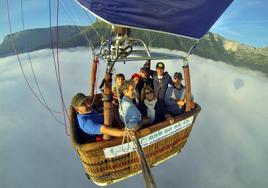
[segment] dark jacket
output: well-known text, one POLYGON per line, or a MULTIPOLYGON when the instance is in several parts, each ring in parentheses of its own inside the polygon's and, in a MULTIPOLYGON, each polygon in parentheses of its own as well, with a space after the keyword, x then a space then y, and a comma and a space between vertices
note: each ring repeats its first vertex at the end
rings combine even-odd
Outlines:
POLYGON ((169 84, 172 85, 174 85, 171 77, 168 73, 169 72, 164 72, 163 78, 162 79, 158 79, 156 71, 150 70, 150 75, 151 75, 153 79, 154 93, 156 97, 162 101, 164 101, 165 93, 167 89, 169 84))
MULTIPOLYGON (((157 100, 157 101, 154 108, 155 110, 155 119, 153 123, 151 124, 155 124, 161 122, 165 120, 165 116, 167 113, 167 111, 164 104, 159 100, 157 100)), ((142 115, 143 116, 147 116, 147 109, 148 109, 146 105, 145 105, 143 101, 139 103, 138 106, 137 106, 142 115)))
POLYGON ((144 87, 148 86, 152 88, 153 89, 154 88, 153 85, 153 79, 151 78, 147 78, 146 80, 142 79, 140 79, 136 87, 140 95, 141 95, 141 92, 144 87))

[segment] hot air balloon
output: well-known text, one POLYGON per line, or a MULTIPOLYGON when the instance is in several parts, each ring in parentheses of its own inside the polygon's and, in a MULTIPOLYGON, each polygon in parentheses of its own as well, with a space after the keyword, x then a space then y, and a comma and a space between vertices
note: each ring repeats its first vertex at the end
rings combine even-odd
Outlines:
POLYGON ((97 108, 103 107, 104 124, 111 127, 114 122, 111 86, 113 69, 115 64, 121 61, 126 62, 137 61, 141 62, 147 61, 149 66, 151 61, 165 59, 170 57, 153 56, 145 43, 141 39, 132 38, 131 33, 131 28, 165 33, 190 38, 196 41, 186 56, 176 56, 175 59, 182 62, 185 84, 185 93, 186 103, 185 112, 179 115, 174 117, 175 121, 172 125, 167 120, 150 126, 136 132, 137 142, 124 140, 124 138, 114 138, 97 142, 89 140, 86 134, 79 128, 76 112, 72 106, 70 108, 70 116, 71 126, 70 130, 72 143, 80 158, 85 170, 86 174, 95 184, 103 186, 111 184, 135 175, 143 170, 143 165, 136 150, 142 150, 140 152, 146 160, 145 161, 149 167, 153 167, 181 152, 186 143, 201 108, 197 103, 193 109, 191 106, 191 87, 189 65, 187 58, 192 52, 196 45, 199 39, 203 37, 226 9, 230 5, 233 0, 221 0, 217 1, 209 0, 167 0, 163 1, 149 0, 77 0, 77 3, 99 19, 111 25, 112 25, 111 36, 108 40, 101 42, 94 50, 91 77, 90 91, 89 95, 95 98, 94 106, 97 108), (105 76, 101 85, 103 92, 94 96, 96 70, 99 59, 103 59, 106 63, 106 71, 105 76), (141 46, 144 53, 140 55, 139 51, 141 51, 141 46))

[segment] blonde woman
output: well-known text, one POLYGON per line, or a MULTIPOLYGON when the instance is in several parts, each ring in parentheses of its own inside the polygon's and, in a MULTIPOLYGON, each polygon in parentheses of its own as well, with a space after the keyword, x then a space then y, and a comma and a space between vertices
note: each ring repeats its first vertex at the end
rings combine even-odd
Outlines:
POLYGON ((154 94, 154 90, 150 87, 146 86, 148 87, 144 87, 142 91, 141 98, 144 99, 144 100, 139 103, 138 107, 142 115, 142 116, 146 116, 149 118, 150 124, 153 124, 158 123, 165 120, 170 120, 168 121, 172 124, 174 122, 174 118, 170 115, 167 112, 165 106, 160 100, 156 98, 154 94))

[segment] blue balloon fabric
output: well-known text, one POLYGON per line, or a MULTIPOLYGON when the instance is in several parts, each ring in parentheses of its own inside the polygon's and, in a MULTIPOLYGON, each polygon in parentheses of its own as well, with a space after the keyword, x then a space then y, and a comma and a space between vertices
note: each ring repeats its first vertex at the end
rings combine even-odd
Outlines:
POLYGON ((233 0, 161 0, 76 0, 79 4, 99 18, 111 24, 157 31, 198 39, 207 33, 212 26, 223 13, 227 7, 231 4, 233 0))

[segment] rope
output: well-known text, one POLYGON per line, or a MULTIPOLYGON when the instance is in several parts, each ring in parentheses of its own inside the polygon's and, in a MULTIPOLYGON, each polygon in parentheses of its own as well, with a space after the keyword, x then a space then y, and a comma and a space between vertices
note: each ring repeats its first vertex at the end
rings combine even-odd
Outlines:
POLYGON ((185 59, 187 60, 188 58, 193 52, 197 46, 200 40, 200 39, 196 40, 195 42, 190 48, 188 52, 184 58, 185 59))
POLYGON ((145 188, 155 188, 157 187, 153 176, 151 172, 150 167, 146 159, 146 157, 139 141, 135 134, 134 133, 135 138, 130 137, 132 141, 134 144, 135 148, 140 160, 142 172, 144 180, 145 186, 145 188))
MULTIPOLYGON (((125 126, 124 130, 124 134, 121 145, 122 146, 122 150, 125 151, 126 151, 123 146, 124 143, 126 138, 127 138, 128 147, 129 149, 129 141, 130 143, 129 137, 128 139, 126 132, 127 134, 128 127, 126 123, 125 119, 124 117, 123 122, 125 126)), ((120 96, 119 89, 120 88, 116 87, 116 94, 118 98, 117 97, 118 101, 118 105, 122 112, 123 112, 122 107, 121 99, 120 96)), ((114 80, 116 80, 116 71, 113 67, 113 70, 114 80)))
MULTIPOLYGON (((56 121, 61 124, 63 123, 61 122, 55 117, 54 113, 61 113, 59 112, 58 112, 50 108, 47 103, 42 92, 38 83, 38 81, 35 73, 34 70, 31 57, 30 56, 29 50, 28 43, 24 37, 24 43, 27 50, 28 59, 30 64, 31 69, 34 79, 36 85, 40 95, 42 99, 44 104, 45 104, 45 108, 49 111, 51 115, 54 119, 56 121)), ((23 0, 21 0, 21 11, 22 25, 24 31, 25 29, 24 19, 23 0)))
MULTIPOLYGON (((84 8, 83 10, 84 12, 90 22, 93 23, 93 22, 92 18, 88 15, 88 13, 84 8)), ((98 36, 98 37, 101 42, 102 39, 99 33, 94 26, 91 25, 93 29, 98 36)))
MULTIPOLYGON (((64 10, 67 15, 71 20, 74 24, 75 25, 79 25, 77 24, 76 24, 68 12, 68 10, 65 6, 61 1, 57 0, 57 12, 56 31, 56 59, 55 56, 53 46, 52 30, 51 17, 51 0, 49 0, 49 8, 50 26, 50 34, 51 48, 53 56, 53 59, 56 76, 60 94, 61 97, 62 111, 64 118, 65 133, 69 136, 69 135, 67 132, 66 118, 65 113, 68 117, 68 120, 70 120, 64 101, 63 97, 63 93, 61 83, 60 67, 59 62, 59 57, 58 52, 59 46, 58 38, 59 40, 58 33, 58 26, 59 8, 59 4, 63 5, 64 10), (57 58, 57 62, 56 60, 57 58)), ((78 30, 82 33, 83 36, 91 46, 93 46, 91 42, 87 36, 84 30, 79 26, 77 26, 78 30)), ((94 54, 94 48, 91 48, 91 49, 94 54)), ((94 95, 94 99, 93 99, 95 102, 95 96, 97 95, 94 95)), ((96 92, 96 89, 95 90, 96 92)))
POLYGON ((84 30, 85 29, 80 28, 82 27, 80 26, 73 20, 71 15, 71 11, 68 11, 68 10, 65 5, 66 2, 62 3, 64 2, 60 1, 61 6, 62 4, 63 9, 66 14, 70 19, 74 25, 78 28, 79 32, 81 32, 82 35, 86 41, 90 44, 91 44, 91 42, 87 36, 84 30))
MULTIPOLYGON (((133 142, 135 149, 136 152, 140 160, 142 173, 143 175, 145 186, 145 188, 156 188, 156 184, 154 180, 154 178, 152 174, 148 163, 146 159, 146 157, 139 141, 132 129, 128 128, 126 123, 125 122, 125 117, 124 120, 125 127, 124 132, 124 136, 122 142, 122 148, 123 146, 123 145, 125 137, 127 138, 128 148, 130 143, 129 139, 133 142), (133 136, 131 136, 129 135, 133 135, 133 136), (134 135, 134 138, 133 137, 134 135)), ((122 150, 124 151, 123 147, 122 150)))
MULTIPOLYGON (((31 92, 40 104, 47 109, 52 110, 45 104, 44 104, 35 92, 31 86, 27 78, 23 68, 21 60, 18 54, 14 40, 13 35, 11 24, 9 4, 9 0, 6 0, 7 4, 8 21, 9 26, 10 36, 11 43, 14 53, 15 53, 20 66, 21 71, 23 75, 24 80, 25 80, 28 87, 31 92)), ((63 124, 57 120, 56 120, 58 123, 63 124)))
POLYGON ((49 0, 49 22, 50 28, 49 26, 50 34, 50 44, 52 52, 53 61, 54 65, 54 69, 56 76, 58 86, 59 86, 59 82, 58 78, 57 67, 55 55, 54 51, 53 42, 52 28, 51 17, 51 13, 52 15, 51 10, 51 0, 49 0))
MULTIPOLYGON (((88 42, 89 46, 93 47, 97 45, 95 44, 99 44, 102 39, 101 38, 100 34, 97 30, 95 26, 92 24, 91 25, 91 27, 98 37, 99 40, 94 42, 95 41, 93 41, 89 39, 86 31, 74 21, 75 20, 71 18, 74 17, 78 20, 79 20, 77 16, 74 15, 76 14, 72 14, 72 12, 68 10, 69 9, 65 6, 66 2, 62 2, 62 0, 60 2, 64 9, 63 9, 66 14, 70 19, 72 22, 78 29, 86 41, 88 42), (73 15, 75 16, 72 16, 73 15)), ((90 17, 88 15, 86 10, 84 9, 82 9, 84 12, 90 23, 93 23, 94 23, 94 20, 90 17)), ((92 51, 94 55, 94 47, 92 50, 92 51)), ((92 38, 90 34, 91 39, 92 38)), ((70 7, 72 7, 71 5, 70 7)))
POLYGON ((148 41, 148 46, 150 50, 152 46, 152 44, 157 37, 157 34, 155 33, 150 32, 146 31, 145 30, 145 35, 148 41), (151 33, 153 35, 151 38, 151 33))
MULTIPOLYGON (((144 178, 145 188, 156 188, 156 184, 155 182, 145 155, 142 148, 140 143, 138 139, 132 129, 129 128, 126 122, 125 118, 123 118, 123 122, 125 126, 124 130, 124 134, 121 145, 122 147, 122 151, 125 151, 123 145, 125 141, 125 139, 127 139, 128 147, 129 148, 130 141, 132 141, 134 145, 135 149, 140 160, 143 177, 144 178)), ((120 108, 123 113, 124 113, 123 109, 122 108, 121 98, 119 96, 118 98, 119 108, 120 108)), ((116 93, 118 97, 119 95, 119 89, 120 88, 116 87, 116 93)), ((116 75, 116 71, 117 70, 113 69, 114 75, 116 75)))
MULTIPOLYGON (((60 3, 64 9, 63 9, 66 14, 70 19, 72 22, 78 29, 81 33, 84 38, 88 43, 94 56, 95 53, 94 50, 94 46, 92 42, 88 37, 87 34, 84 29, 75 22, 71 15, 73 13, 69 10, 68 10, 64 2, 63 4, 62 0, 60 2, 60 3)), ((94 92, 93 103, 94 105, 96 97, 97 91, 97 87, 99 74, 99 70, 97 67, 97 72, 96 77, 98 77, 94 80, 96 80, 95 85, 94 92)), ((96 29, 92 24, 91 26, 97 35, 100 40, 102 40, 101 39, 100 35, 96 29)), ((88 16, 86 11, 83 9, 90 23, 93 23, 93 20, 88 16)), ((99 62, 99 60, 97 64, 98 66, 99 62)))
MULTIPOLYGON (((52 21, 51 14, 52 16, 51 9, 51 0, 49 0, 49 22, 50 28, 49 26, 50 34, 50 43, 52 54, 54 66, 54 69, 56 77, 57 83, 59 89, 60 95, 61 93, 61 84, 59 79, 58 70, 58 69, 55 56, 53 44, 54 42, 53 43, 52 27, 52 23, 51 19, 52 21)), ((68 119, 69 120, 70 120, 67 110, 66 106, 64 104, 64 108, 66 115, 67 113, 68 119)), ((62 124, 64 125, 63 122, 62 124)), ((70 121, 69 122, 70 124, 70 121)))
MULTIPOLYGON (((53 43, 51 17, 51 0, 49 0, 49 5, 50 35, 51 47, 54 65, 56 76, 61 98, 62 111, 64 118, 64 124, 57 119, 53 113, 60 113, 56 111, 55 111, 48 106, 43 94, 41 90, 33 67, 31 58, 29 52, 29 48, 27 43, 24 38, 24 42, 27 49, 28 54, 28 58, 30 63, 31 70, 34 78, 35 83, 38 89, 38 91, 42 99, 42 102, 41 100, 35 92, 29 82, 24 71, 21 60, 16 49, 16 46, 13 38, 13 34, 11 24, 10 14, 9 7, 9 1, 7 0, 7 7, 9 26, 11 42, 13 50, 15 53, 19 62, 21 71, 23 75, 25 82, 26 80, 27 85, 32 93, 36 98, 40 104, 46 108, 51 114, 56 121, 61 124, 65 126, 65 132, 69 137, 69 133, 67 132, 66 117, 65 113, 69 118, 68 114, 67 109, 64 102, 62 89, 61 82, 60 66, 59 61, 59 29, 58 25, 59 9, 59 0, 57 0, 57 9, 56 38, 56 59, 55 57, 55 55, 53 47, 53 43), (57 62, 56 62, 55 58, 56 60, 57 57, 57 62)), ((21 9, 22 19, 23 31, 25 27, 24 23, 23 6, 23 0, 21 0, 21 9)), ((86 36, 87 40, 90 41, 85 34, 83 35, 86 36)))
POLYGON ((62 87, 61 82, 61 76, 59 60, 59 21, 59 0, 57 0, 56 18, 56 52, 57 62, 58 72, 59 87, 61 100, 62 110, 64 121, 64 125, 65 133, 67 136, 71 136, 70 135, 67 129, 68 129, 67 126, 66 113, 68 116, 67 110, 65 106, 63 95, 62 87))

